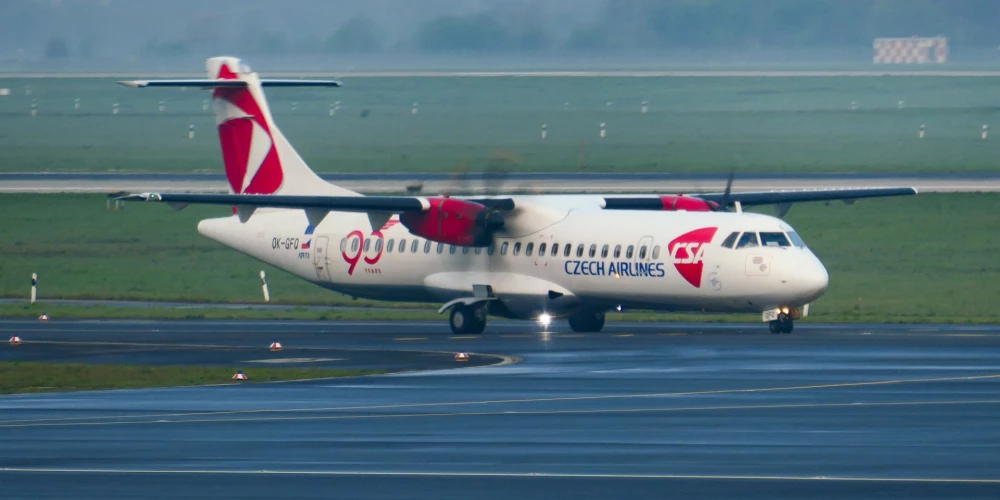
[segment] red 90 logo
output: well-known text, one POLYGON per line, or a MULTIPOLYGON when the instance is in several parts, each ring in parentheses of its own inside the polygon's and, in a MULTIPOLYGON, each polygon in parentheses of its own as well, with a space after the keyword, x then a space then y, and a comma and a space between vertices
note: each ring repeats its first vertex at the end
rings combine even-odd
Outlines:
POLYGON ((348 274, 352 275, 358 263, 363 259, 366 264, 372 265, 376 263, 380 260, 383 251, 384 241, 384 237, 381 230, 373 231, 367 240, 361 230, 355 230, 348 234, 346 239, 346 243, 342 251, 342 256, 345 262, 349 264, 348 274), (373 252, 374 256, 368 257, 373 252))

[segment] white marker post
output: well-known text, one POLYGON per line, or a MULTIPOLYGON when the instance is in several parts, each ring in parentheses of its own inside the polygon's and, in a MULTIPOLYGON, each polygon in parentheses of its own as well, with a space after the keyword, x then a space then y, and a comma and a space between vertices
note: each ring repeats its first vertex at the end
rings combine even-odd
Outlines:
POLYGON ((119 113, 119 104, 120 103, 117 102, 113 103, 112 114, 114 115, 118 115, 119 113))
POLYGON ((919 129, 918 138, 923 139, 925 136, 925 124, 921 124, 919 129))
POLYGON ((37 295, 37 273, 32 273, 31 279, 30 302, 32 304, 36 303, 37 295))
POLYGON ((208 111, 209 103, 209 101, 207 100, 203 100, 202 105, 202 111, 208 111))
POLYGON ((158 111, 160 112, 164 112, 165 110, 165 105, 164 101, 160 100, 162 101, 158 101, 158 111))
POLYGON ((297 102, 292 101, 292 110, 295 111, 297 110, 297 102))
POLYGON ((606 104, 607 107, 611 107, 613 105, 613 101, 608 101, 606 104))
POLYGON ((32 89, 30 85, 26 85, 28 86, 25 86, 25 96, 30 96, 32 92, 32 89))
POLYGON ((600 123, 600 128, 599 137, 603 139, 604 138, 606 137, 606 124, 603 122, 600 123))
POLYGON ((905 103, 903 100, 899 100, 897 105, 898 107, 898 109, 903 109, 905 105, 905 103))
POLYGON ((194 139, 195 137, 195 127, 194 123, 189 125, 188 134, 188 139, 194 139))
POLYGON ((81 102, 80 103, 80 98, 75 98, 74 103, 74 109, 79 111, 81 102))
POLYGON ((983 140, 987 140, 988 134, 988 127, 987 123, 982 125, 981 134, 981 139, 983 140))
POLYGON ((411 109, 411 113, 412 115, 416 115, 418 112, 418 102, 413 102, 412 105, 411 109))
POLYGON ((262 285, 262 289, 265 303, 270 301, 268 286, 266 279, 265 271, 261 270, 260 275, 262 285))
POLYGON ((547 136, 547 125, 542 123, 541 127, 541 131, 540 136, 542 140, 545 140, 547 136))
POLYGON ((859 108, 858 107, 857 101, 852 101, 850 105, 850 109, 851 111, 855 111, 859 108))
POLYGON ((646 101, 642 101, 641 103, 641 107, 640 111, 642 114, 646 114, 648 110, 648 102, 646 101))
POLYGON ((30 115, 33 117, 37 116, 37 106, 35 100, 33 99, 30 105, 30 115))
POLYGON ((335 108, 334 104, 330 104, 329 107, 329 116, 331 116, 331 117, 335 115, 335 108))

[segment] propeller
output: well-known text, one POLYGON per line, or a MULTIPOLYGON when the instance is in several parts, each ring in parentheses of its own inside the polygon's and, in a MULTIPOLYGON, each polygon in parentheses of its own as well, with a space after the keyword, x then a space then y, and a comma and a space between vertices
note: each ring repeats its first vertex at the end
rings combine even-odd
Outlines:
POLYGON ((731 191, 734 180, 735 174, 735 169, 731 169, 728 175, 726 184, 721 203, 717 211, 728 211, 730 203, 731 197, 731 191))

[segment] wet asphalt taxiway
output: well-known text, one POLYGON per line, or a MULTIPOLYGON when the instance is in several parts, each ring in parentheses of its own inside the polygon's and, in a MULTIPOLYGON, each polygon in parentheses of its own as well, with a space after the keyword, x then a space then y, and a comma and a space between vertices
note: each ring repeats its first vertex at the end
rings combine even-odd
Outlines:
POLYGON ((0 346, 0 360, 29 360, 169 364, 226 364, 278 357, 286 364, 321 363, 325 366, 388 367, 406 372, 381 376, 287 383, 0 396, 0 497, 125 498, 632 498, 999 498, 1000 482, 1000 326, 814 325, 801 321, 793 335, 770 335, 762 325, 611 323, 602 334, 574 334, 561 325, 544 334, 530 323, 494 322, 483 336, 450 336, 444 322, 248 322, 218 321, 140 322, 0 321, 0 335, 23 337, 21 347, 0 346), (450 354, 460 351, 502 356, 481 358, 482 367, 454 363, 450 354), (281 354, 266 351, 272 340, 286 345, 281 354))

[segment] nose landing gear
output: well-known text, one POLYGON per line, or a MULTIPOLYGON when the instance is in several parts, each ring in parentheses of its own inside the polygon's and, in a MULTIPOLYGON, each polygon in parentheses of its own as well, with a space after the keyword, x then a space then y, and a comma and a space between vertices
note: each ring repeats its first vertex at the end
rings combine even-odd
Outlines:
POLYGON ((793 330, 794 326, 793 319, 790 315, 781 312, 776 320, 769 321, 769 327, 772 334, 790 334, 793 330))

